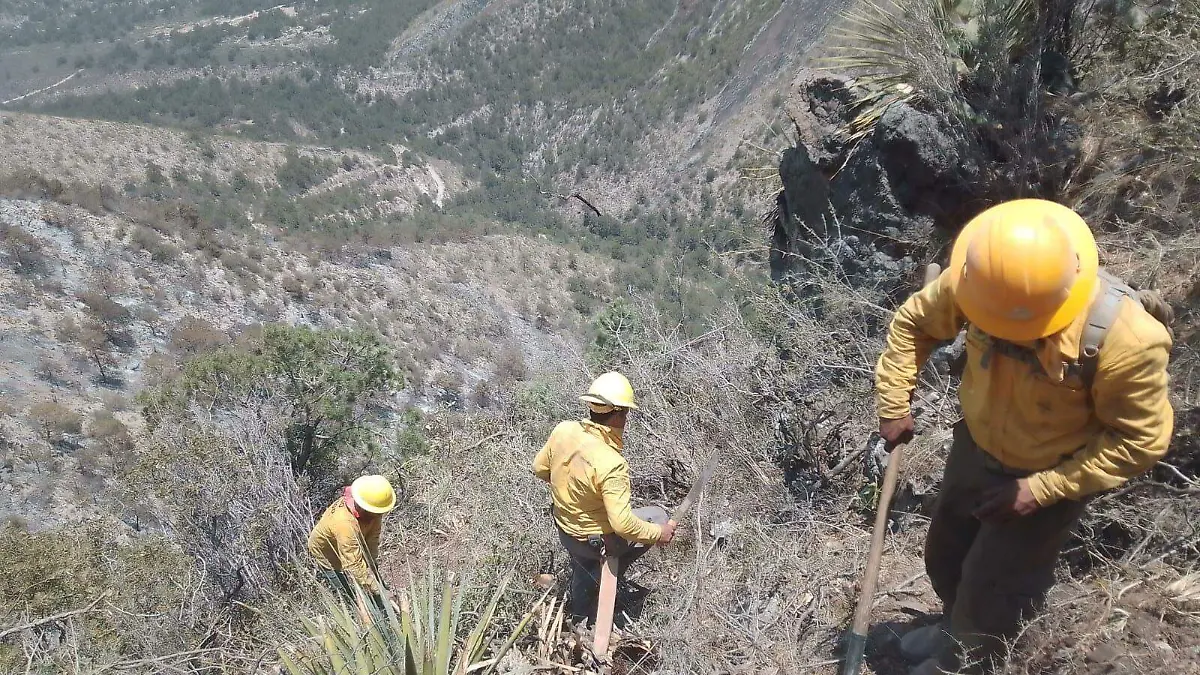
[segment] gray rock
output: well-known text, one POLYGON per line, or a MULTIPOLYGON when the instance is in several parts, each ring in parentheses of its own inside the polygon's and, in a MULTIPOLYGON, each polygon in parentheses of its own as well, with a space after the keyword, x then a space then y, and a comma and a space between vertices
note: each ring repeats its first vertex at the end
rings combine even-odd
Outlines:
POLYGON ((833 128, 839 127, 852 119, 855 102, 855 96, 848 87, 849 79, 835 75, 817 75, 798 85, 807 99, 809 111, 820 123, 833 128))
POLYGON ((898 231, 905 229, 913 224, 913 220, 894 196, 888 172, 881 163, 881 154, 874 141, 868 139, 851 152, 845 165, 830 184, 829 197, 833 210, 841 221, 870 232, 881 233, 888 228, 894 228, 898 231))
POLYGON ((829 185, 802 145, 785 150, 781 159, 780 172, 786 198, 788 216, 818 233, 824 233, 830 220, 829 203, 829 185))
POLYGON ((853 283, 899 300, 907 291, 917 264, 911 251, 914 232, 925 232, 936 227, 950 235, 985 205, 982 199, 978 149, 956 127, 939 116, 904 104, 895 104, 883 114, 871 135, 850 149, 837 147, 839 139, 830 140, 834 130, 852 115, 852 97, 843 79, 811 77, 796 86, 805 94, 818 127, 824 126, 832 146, 819 141, 814 148, 801 146, 785 151, 779 164, 783 190, 779 199, 780 213, 773 242, 772 273, 776 279, 809 274, 805 261, 821 258, 841 266, 853 283), (829 170, 830 151, 836 153, 836 170, 829 170))

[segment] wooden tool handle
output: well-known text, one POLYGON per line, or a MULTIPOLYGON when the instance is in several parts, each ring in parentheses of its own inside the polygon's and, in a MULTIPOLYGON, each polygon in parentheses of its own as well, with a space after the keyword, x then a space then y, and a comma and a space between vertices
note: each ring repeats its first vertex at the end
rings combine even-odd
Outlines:
POLYGON ((617 568, 620 560, 615 556, 606 556, 602 562, 593 647, 593 653, 600 659, 606 658, 608 651, 615 610, 615 604, 617 589, 617 568))
MULTIPOLYGON (((888 513, 898 480, 898 474, 906 443, 900 443, 895 446, 890 453, 878 501, 870 552, 851 631, 859 636, 865 636, 869 627, 870 615, 878 579, 887 527, 888 513)), ((937 264, 929 264, 925 271, 924 285, 927 286, 935 281, 942 271, 937 264)))
POLYGON ((878 502, 876 515, 872 533, 871 547, 852 627, 852 631, 860 635, 866 635, 869 624, 874 595, 877 584, 887 527, 887 523, 890 506, 898 480, 899 467, 906 444, 898 444, 890 453, 878 502))

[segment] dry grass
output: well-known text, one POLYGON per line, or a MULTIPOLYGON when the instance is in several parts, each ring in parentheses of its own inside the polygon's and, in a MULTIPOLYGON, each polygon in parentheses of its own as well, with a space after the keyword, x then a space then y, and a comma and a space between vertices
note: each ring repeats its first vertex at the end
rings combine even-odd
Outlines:
MULTIPOLYGON (((634 417, 626 437, 637 502, 675 505, 712 452, 719 455, 717 476, 674 543, 642 560, 632 577, 653 591, 644 609, 627 630, 626 641, 651 646, 647 660, 629 672, 832 672, 833 649, 850 613, 870 534, 857 490, 864 480, 857 469, 829 478, 808 503, 798 502, 785 487, 783 466, 801 449, 782 446, 779 428, 801 424, 801 417, 837 409, 838 417, 810 423, 828 443, 815 449, 813 473, 827 472, 865 441, 868 415, 846 423, 853 410, 869 410, 868 400, 849 407, 853 393, 814 390, 802 401, 791 400, 824 373, 838 356, 804 352, 791 362, 780 361, 776 348, 752 333, 744 318, 730 311, 713 317, 713 331, 687 343, 643 305, 635 312, 636 320, 617 336, 622 349, 614 362, 633 378, 644 409, 634 417)), ((565 559, 549 524, 547 488, 530 474, 529 463, 555 422, 580 415, 576 397, 594 370, 581 358, 551 370, 534 370, 530 383, 505 392, 501 416, 426 417, 433 452, 403 465, 407 498, 385 540, 385 571, 395 580, 429 560, 448 561, 477 572, 514 566, 529 578, 540 572, 564 573, 565 559)), ((919 569, 920 531, 908 531, 893 541, 880 589, 890 591, 913 579, 919 569)), ((819 340, 811 324, 793 327, 805 340, 819 340)))

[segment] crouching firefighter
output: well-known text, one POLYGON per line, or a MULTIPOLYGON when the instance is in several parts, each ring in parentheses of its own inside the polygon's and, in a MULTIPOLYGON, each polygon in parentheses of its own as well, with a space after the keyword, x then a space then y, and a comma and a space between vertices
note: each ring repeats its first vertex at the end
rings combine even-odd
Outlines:
POLYGON ((985 673, 1000 667, 1022 624, 1043 607, 1062 547, 1091 497, 1148 470, 1167 452, 1174 418, 1168 399, 1169 310, 1155 293, 1137 292, 1099 268, 1097 246, 1086 223, 1071 209, 1051 202, 1029 199, 996 205, 966 224, 953 246, 950 266, 935 282, 910 298, 895 314, 876 372, 880 435, 893 444, 907 437, 914 427, 909 405, 919 369, 938 341, 952 340, 966 326, 966 358, 959 394, 964 419, 957 424, 927 537, 924 560, 931 583, 944 605, 943 622, 907 633, 900 644, 904 655, 919 664, 912 673, 985 673))
POLYGON ((532 464, 537 477, 551 484, 554 519, 560 540, 570 557, 572 573, 570 593, 572 611, 577 620, 595 620, 601 563, 605 556, 617 556, 619 579, 652 545, 670 543, 676 525, 660 507, 630 508, 631 491, 627 460, 622 456, 623 432, 629 411, 637 409, 631 384, 621 373, 611 372, 599 376, 580 400, 588 406, 591 419, 559 423, 532 464))
MULTIPOLYGON (((358 604, 351 583, 351 579, 358 584, 375 610, 383 611, 386 591, 376 572, 383 517, 394 508, 396 500, 394 489, 386 477, 379 475, 366 475, 358 478, 344 488, 334 501, 324 512, 309 536, 307 546, 318 568, 318 575, 333 591, 352 603, 358 604)), ((365 616, 367 608, 358 603, 360 613, 365 616)))

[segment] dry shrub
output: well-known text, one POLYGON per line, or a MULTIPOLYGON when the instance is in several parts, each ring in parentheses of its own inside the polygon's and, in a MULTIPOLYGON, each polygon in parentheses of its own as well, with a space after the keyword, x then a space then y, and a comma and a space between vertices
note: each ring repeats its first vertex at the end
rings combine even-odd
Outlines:
POLYGON ((78 296, 94 317, 99 321, 105 324, 119 326, 127 324, 132 320, 132 314, 125 306, 115 301, 105 293, 91 290, 82 293, 78 296))
POLYGON ((41 217, 47 224, 58 228, 67 230, 80 237, 82 236, 81 224, 72 209, 64 205, 51 202, 46 202, 41 205, 41 217))
POLYGON ((65 365, 58 358, 43 356, 39 358, 35 372, 39 378, 54 386, 61 386, 67 382, 67 371, 65 365))
POLYGON ((1084 36, 1090 46, 1102 45, 1088 62, 1088 88, 1095 98, 1082 108, 1080 117, 1090 137, 1088 160, 1077 189, 1077 199, 1108 223, 1137 224, 1174 234, 1189 232, 1194 224, 1200 190, 1200 151, 1195 142, 1195 130, 1200 120, 1200 105, 1194 95, 1200 83, 1195 67, 1188 67, 1200 47, 1200 1, 1186 0, 1169 5, 1121 6, 1122 13, 1105 7, 1084 36), (1141 20, 1133 14, 1149 15, 1141 20))
POLYGON ((303 302, 309 295, 311 288, 299 274, 293 274, 284 277, 280 283, 280 287, 291 297, 298 302, 303 302))
POLYGON ((1039 675, 1043 673, 1060 673, 1064 675, 1102 675, 1112 673, 1134 673, 1149 675, 1171 675, 1200 672, 1200 655, 1193 649, 1200 639, 1200 623, 1192 597, 1197 588, 1195 575, 1181 575, 1170 567, 1156 567, 1114 570, 1097 580, 1072 578, 1065 579, 1050 595, 1047 612, 1025 627, 1017 654, 999 675, 1039 675))
POLYGON ((114 417, 112 413, 106 410, 101 410, 92 414, 88 426, 88 435, 111 454, 124 454, 133 450, 133 440, 126 425, 114 417))
POLYGON ((137 226, 134 231, 131 240, 134 246, 149 253, 152 261, 159 263, 171 263, 177 261, 183 252, 168 240, 152 229, 144 226, 137 226))
POLYGON ((143 443, 137 467, 126 477, 125 484, 130 493, 162 495, 165 501, 155 514, 175 532, 175 541, 206 570, 218 604, 261 597, 271 591, 297 555, 313 523, 311 506, 293 474, 285 450, 286 420, 260 407, 223 411, 219 417, 197 406, 174 423, 157 425, 143 443))
POLYGON ((204 577, 202 570, 192 567, 177 548, 160 536, 149 536, 118 544, 110 534, 123 526, 111 520, 92 520, 64 530, 31 533, 12 523, 0 528, 0 556, 6 563, 0 571, 0 585, 7 589, 37 588, 37 592, 22 594, 22 602, 0 603, 0 624, 11 627, 71 610, 77 613, 71 618, 49 622, 7 637, 0 647, 0 672, 79 672, 81 662, 94 671, 128 670, 132 655, 151 657, 189 650, 202 638, 206 626, 196 610, 195 595, 204 577), (172 606, 178 611, 161 611, 172 606))
POLYGON ((96 215, 101 215, 117 202, 118 196, 110 186, 91 186, 78 183, 65 183, 53 178, 48 178, 34 171, 19 171, 0 177, 0 194, 17 199, 42 200, 49 200, 67 205, 76 205, 96 215))
POLYGON ((211 323, 204 319, 189 315, 180 320, 172 331, 169 344, 172 350, 179 354, 189 357, 212 351, 231 342, 227 334, 215 328, 211 323))
MULTIPOLYGON (((634 303, 622 327, 606 337, 608 360, 591 367, 582 357, 498 391, 497 412, 442 413, 423 420, 431 452, 403 458, 407 497, 385 535, 384 569, 393 579, 403 579, 419 560, 449 560, 487 579, 515 566, 522 575, 549 571, 565 577, 565 557, 557 542, 547 508, 548 488, 531 476, 529 464, 557 420, 581 417, 577 396, 598 371, 616 366, 632 378, 642 409, 632 416, 625 437, 636 503, 677 504, 704 463, 715 453, 719 467, 706 495, 682 526, 676 542, 645 557, 631 577, 652 592, 628 630, 653 644, 650 669, 665 672, 836 672, 836 646, 849 621, 865 561, 879 471, 866 449, 875 425, 871 371, 889 314, 880 291, 848 288, 833 272, 811 279, 818 290, 799 299, 770 293, 756 296, 744 315, 729 308, 710 319, 711 331, 689 341, 644 303, 634 303)), ((1048 672, 1035 666, 1058 658, 1072 635, 1080 639, 1067 659, 1080 664, 1093 641, 1078 617, 1099 617, 1106 598, 1097 590, 1142 579, 1129 568, 1157 568, 1171 580, 1197 561, 1196 501, 1133 486, 1099 499, 1060 569, 1069 578, 1051 604, 1071 600, 1073 613, 1056 612, 1030 629, 1028 645, 1012 673, 1048 672), (1096 528, 1124 522, 1136 536, 1122 540, 1096 528)), ((936 357, 915 397, 919 434, 903 466, 901 494, 884 562, 875 622, 895 621, 901 629, 912 617, 896 600, 934 612, 940 607, 923 577, 924 503, 937 482, 945 451, 946 430, 957 414, 947 357, 936 357)), ((1170 644, 1186 644, 1189 635, 1180 615, 1162 627, 1170 644)), ((903 672, 880 652, 872 666, 877 674, 903 672)), ((1138 663, 1154 672, 1155 662, 1148 656, 1138 663)))
POLYGON ((80 434, 82 430, 82 418, 80 414, 60 403, 53 401, 34 404, 29 410, 30 418, 36 422, 41 436, 48 443, 52 445, 60 445, 66 442, 68 436, 80 434))
POLYGON ((494 369, 495 375, 499 382, 507 384, 523 380, 527 377, 528 372, 523 353, 519 346, 512 342, 507 342, 494 357, 495 365, 494 369))
MULTIPOLYGON (((485 578, 515 565, 521 574, 564 571, 565 560, 550 523, 547 487, 531 475, 530 463, 556 421, 582 415, 577 397, 600 368, 619 367, 633 379, 642 410, 632 416, 626 438, 636 503, 677 504, 703 465, 715 454, 719 467, 709 491, 682 526, 677 542, 644 558, 633 573, 638 582, 654 590, 631 631, 652 641, 656 668, 664 672, 715 672, 772 667, 781 672, 803 672, 803 666, 826 658, 848 616, 868 537, 864 519, 851 515, 861 474, 854 470, 830 477, 819 499, 797 505, 784 486, 782 456, 790 452, 777 432, 783 408, 839 412, 837 423, 820 424, 823 433, 838 438, 820 458, 814 471, 828 470, 860 444, 873 417, 867 415, 848 423, 839 418, 870 407, 829 382, 832 365, 847 365, 836 351, 797 352, 793 361, 780 360, 778 347, 759 337, 743 317, 731 310, 712 319, 712 331, 690 342, 645 304, 636 304, 624 329, 611 337, 613 361, 591 370, 583 360, 559 365, 551 372, 533 372, 527 381, 499 390, 499 414, 443 414, 425 419, 433 453, 408 457, 404 467, 407 498, 385 536, 385 570, 398 579, 419 559, 449 559, 485 578)), ((919 541, 907 536, 898 566, 889 564, 884 584, 894 583, 898 567, 908 576, 919 541)), ((823 339, 811 319, 787 332, 816 344, 823 339)))
POLYGON ((443 369, 439 371, 431 380, 429 384, 436 390, 436 395, 440 401, 454 405, 458 404, 464 388, 464 380, 462 374, 456 370, 443 369))
POLYGON ((37 237, 19 228, 6 224, 0 224, 0 251, 6 255, 9 265, 18 275, 33 277, 41 275, 47 271, 48 261, 45 251, 45 244, 37 237))
POLYGON ((55 328, 55 337, 61 343, 70 345, 76 343, 79 339, 81 334, 81 330, 77 322, 69 315, 64 315, 58 319, 55 328))

